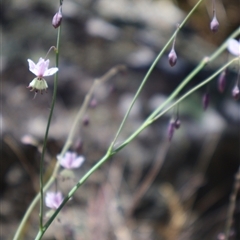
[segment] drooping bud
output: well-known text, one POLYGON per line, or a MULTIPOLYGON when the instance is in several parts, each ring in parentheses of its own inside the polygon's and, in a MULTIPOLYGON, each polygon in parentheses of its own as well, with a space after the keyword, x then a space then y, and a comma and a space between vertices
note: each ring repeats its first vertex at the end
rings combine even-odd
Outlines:
POLYGON ((238 85, 236 84, 232 91, 232 95, 235 100, 238 100, 240 96, 240 91, 238 85))
POLYGON ((52 20, 52 24, 54 28, 58 28, 61 24, 62 18, 62 8, 60 5, 59 10, 54 16, 52 20))
POLYGON ((90 102, 89 107, 94 108, 98 105, 96 104, 98 104, 96 99, 94 97, 90 102))
POLYGON ((172 119, 171 119, 168 126, 168 139, 170 142, 172 138, 174 133, 175 127, 175 121, 172 119))
POLYGON ((173 46, 168 56, 169 63, 171 67, 175 66, 175 65, 177 62, 177 55, 174 48, 173 46))
POLYGON ((205 110, 208 108, 209 102, 210 100, 208 92, 207 94, 206 92, 203 96, 202 101, 204 111, 205 110))
POLYGON ((83 120, 83 124, 84 126, 88 126, 90 122, 89 118, 86 114, 86 116, 84 116, 83 120))
POLYGON ((218 89, 222 94, 224 92, 226 84, 226 70, 224 70, 220 75, 218 79, 218 89))
POLYGON ((214 14, 213 18, 210 24, 210 28, 212 32, 217 32, 219 28, 219 23, 216 17, 216 14, 214 14))
POLYGON ((180 119, 177 118, 175 121, 175 126, 174 124, 175 129, 179 129, 181 125, 181 123, 180 119))

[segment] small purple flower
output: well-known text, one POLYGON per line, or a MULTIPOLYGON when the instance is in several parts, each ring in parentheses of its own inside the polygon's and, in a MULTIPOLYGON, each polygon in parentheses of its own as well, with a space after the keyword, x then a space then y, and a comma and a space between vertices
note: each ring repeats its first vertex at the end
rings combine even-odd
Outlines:
POLYGON ((61 192, 47 192, 45 198, 45 202, 46 206, 52 209, 56 209, 60 206, 63 201, 63 196, 61 192))
POLYGON ((65 153, 63 157, 57 156, 57 160, 58 159, 61 166, 68 169, 71 169, 80 167, 84 161, 85 160, 83 156, 78 156, 75 152, 71 152, 69 151, 65 153))
POLYGON ((234 39, 230 39, 228 42, 228 51, 232 54, 236 56, 240 56, 240 41, 238 41, 234 39))
POLYGON ((36 76, 29 85, 28 88, 32 89, 30 90, 35 90, 37 93, 39 89, 41 92, 42 90, 46 90, 48 87, 47 83, 43 77, 48 76, 50 76, 56 73, 59 70, 56 67, 48 69, 49 63, 51 61, 47 60, 46 61, 42 58, 41 57, 36 65, 32 60, 28 59, 29 65, 29 69, 32 73, 36 75, 36 76))

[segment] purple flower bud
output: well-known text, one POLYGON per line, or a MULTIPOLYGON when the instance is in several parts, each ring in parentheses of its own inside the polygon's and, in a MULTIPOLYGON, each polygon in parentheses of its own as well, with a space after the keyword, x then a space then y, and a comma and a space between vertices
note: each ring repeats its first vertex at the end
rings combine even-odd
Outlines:
POLYGON ((181 125, 181 123, 180 119, 176 119, 175 122, 175 126, 174 124, 175 129, 179 129, 181 125))
POLYGON ((175 121, 173 119, 169 122, 168 129, 168 138, 170 142, 172 138, 174 133, 175 125, 175 121))
POLYGON ((240 96, 240 91, 238 86, 236 84, 232 91, 232 95, 235 100, 238 100, 240 96))
POLYGON ((206 92, 203 96, 202 101, 204 111, 205 110, 208 108, 210 98, 209 100, 209 94, 207 93, 206 92))
POLYGON ((169 63, 171 67, 175 66, 175 65, 177 62, 177 55, 175 51, 174 47, 173 47, 170 52, 168 56, 169 63))
POLYGON ((96 104, 98 104, 96 99, 94 97, 90 102, 89 107, 94 108, 98 105, 96 104))
POLYGON ((89 117, 86 115, 83 119, 83 124, 84 126, 88 126, 90 122, 89 117))
POLYGON ((218 89, 222 94, 224 92, 226 84, 226 70, 224 70, 220 75, 218 79, 218 89))
POLYGON ((219 28, 219 23, 216 17, 216 15, 214 15, 212 20, 210 24, 210 28, 212 32, 217 32, 219 28))
POLYGON ((52 24, 54 28, 58 28, 60 26, 62 19, 62 15, 61 8, 60 6, 59 10, 54 16, 52 20, 52 24))

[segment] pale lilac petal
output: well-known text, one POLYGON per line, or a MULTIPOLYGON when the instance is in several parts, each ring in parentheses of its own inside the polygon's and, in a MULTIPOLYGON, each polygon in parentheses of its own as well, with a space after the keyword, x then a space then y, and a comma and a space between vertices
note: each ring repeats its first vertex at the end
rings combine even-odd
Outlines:
POLYGON ((240 56, 240 42, 234 39, 230 39, 228 42, 228 51, 232 54, 236 56, 240 56))
POLYGON ((66 152, 64 156, 63 157, 57 156, 57 160, 58 159, 61 166, 67 169, 77 168, 81 166, 84 161, 85 160, 83 156, 76 156, 78 155, 74 152, 68 152, 70 151, 66 152))
POLYGON ((61 204, 63 200, 63 197, 61 192, 47 192, 45 198, 45 202, 46 206, 52 209, 57 209, 61 204))
POLYGON ((49 64, 49 60, 48 59, 46 62, 43 60, 44 61, 40 61, 38 65, 38 75, 39 77, 43 77, 47 69, 46 66, 47 64, 49 64), (47 61, 48 61, 48 63, 46 64, 47 61))
POLYGON ((54 74, 58 71, 58 68, 54 67, 55 68, 51 68, 45 71, 43 76, 50 76, 54 74))
POLYGON ((49 59, 45 61, 45 69, 47 70, 49 66, 50 60, 49 59))
POLYGON ((79 156, 79 157, 75 159, 72 163, 71 167, 73 168, 77 168, 81 166, 84 161, 85 160, 83 156, 79 156))
POLYGON ((27 60, 29 64, 29 69, 33 74, 37 76, 38 74, 38 70, 37 65, 31 60, 29 59, 27 60))
POLYGON ((39 60, 37 64, 38 67, 43 61, 44 63, 44 59, 43 58, 39 58, 39 60))

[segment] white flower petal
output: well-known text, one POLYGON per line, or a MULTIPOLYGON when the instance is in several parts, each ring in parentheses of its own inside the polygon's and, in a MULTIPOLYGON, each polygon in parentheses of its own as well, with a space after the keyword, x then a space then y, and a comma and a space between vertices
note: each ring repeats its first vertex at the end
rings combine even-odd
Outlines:
POLYGON ((236 56, 240 56, 240 42, 234 39, 230 39, 228 42, 228 51, 232 54, 236 56))
POLYGON ((45 71, 43 76, 50 76, 54 74, 58 71, 58 68, 54 67, 55 68, 51 68, 45 71))
POLYGON ((29 64, 29 69, 33 74, 37 76, 38 72, 38 69, 36 65, 32 60, 29 59, 27 60, 29 64))

